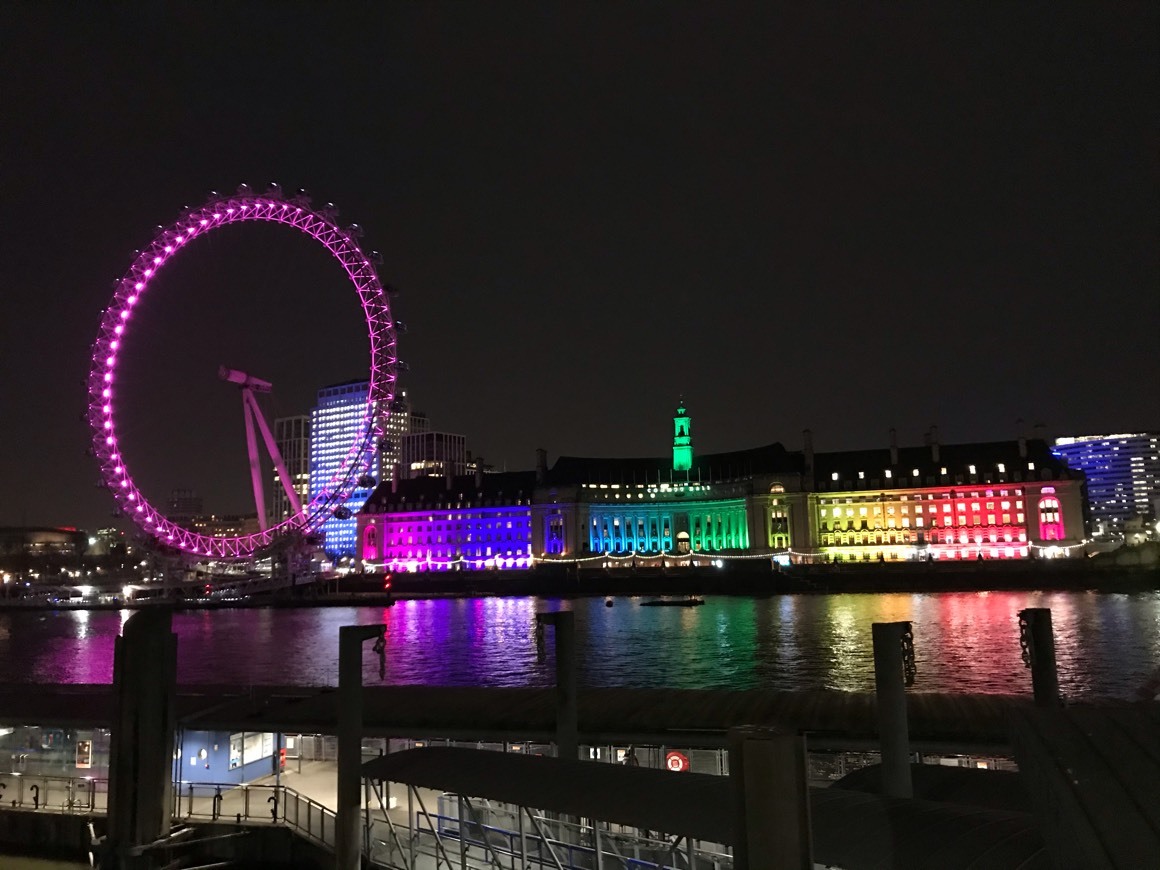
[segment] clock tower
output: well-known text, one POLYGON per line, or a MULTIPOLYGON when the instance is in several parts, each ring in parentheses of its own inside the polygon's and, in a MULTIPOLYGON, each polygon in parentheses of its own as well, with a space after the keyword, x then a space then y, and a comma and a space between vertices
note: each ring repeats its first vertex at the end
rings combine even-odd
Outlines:
POLYGON ((674 420, 673 459, 673 471, 690 471, 692 464, 691 420, 682 400, 677 407, 674 420))

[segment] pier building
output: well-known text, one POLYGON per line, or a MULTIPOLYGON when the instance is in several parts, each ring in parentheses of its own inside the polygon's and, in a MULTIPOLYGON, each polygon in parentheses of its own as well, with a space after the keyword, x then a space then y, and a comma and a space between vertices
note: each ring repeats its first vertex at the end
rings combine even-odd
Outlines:
POLYGON ((530 567, 542 562, 603 568, 720 565, 732 559, 759 559, 780 563, 1011 560, 1083 556, 1085 536, 1085 476, 1081 470, 1069 468, 1042 439, 943 445, 932 428, 921 446, 900 447, 892 430, 889 446, 871 450, 815 453, 808 429, 801 450, 787 450, 780 442, 727 453, 696 454, 689 411, 682 402, 674 412, 672 456, 641 458, 560 457, 549 468, 545 451, 539 451, 535 471, 382 483, 359 518, 360 557, 371 570, 444 570, 461 568, 530 567))

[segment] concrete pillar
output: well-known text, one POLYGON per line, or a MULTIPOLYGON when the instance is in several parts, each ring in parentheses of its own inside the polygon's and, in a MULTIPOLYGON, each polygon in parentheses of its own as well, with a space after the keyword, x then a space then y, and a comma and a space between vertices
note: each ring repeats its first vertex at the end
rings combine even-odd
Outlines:
POLYGON ((578 710, 574 631, 574 614, 570 611, 537 612, 537 622, 554 626, 554 643, 556 667, 556 733, 557 758, 578 759, 578 710))
POLYGON ((730 729, 728 737, 730 786, 734 803, 735 833, 733 848, 735 870, 813 870, 807 759, 805 739, 798 734, 751 726, 730 729))
POLYGON ((1025 661, 1031 670, 1035 704, 1039 706, 1062 706, 1058 680, 1051 613, 1050 608, 1028 608, 1019 612, 1021 638, 1026 641, 1025 661))
POLYGON ((134 613, 125 624, 122 635, 115 640, 114 665, 114 692, 116 708, 110 746, 107 847, 101 866, 124 867, 132 847, 149 844, 170 833, 173 795, 177 636, 171 632, 171 611, 161 607, 134 613))
POLYGON ((385 631, 385 625, 368 625, 364 626, 344 626, 340 628, 339 652, 337 809, 336 828, 336 870, 361 870, 361 857, 362 793, 360 788, 361 776, 361 750, 363 719, 362 646, 366 640, 381 637, 385 631))
POLYGON ((881 752, 882 793, 888 796, 909 798, 913 797, 902 647, 902 636, 911 627, 909 622, 873 623, 872 628, 874 665, 875 669, 877 710, 881 752))

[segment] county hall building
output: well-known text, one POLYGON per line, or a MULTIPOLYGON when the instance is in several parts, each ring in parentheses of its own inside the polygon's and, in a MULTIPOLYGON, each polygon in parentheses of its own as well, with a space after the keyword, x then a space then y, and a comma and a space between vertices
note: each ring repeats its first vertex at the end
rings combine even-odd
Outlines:
POLYGON ((602 568, 722 564, 731 560, 766 560, 785 565, 797 563, 1055 558, 1083 556, 1085 536, 1084 473, 1069 468, 1041 438, 944 446, 933 429, 922 446, 887 448, 815 454, 808 430, 801 450, 789 451, 777 443, 734 452, 699 455, 693 450, 692 421, 683 403, 674 414, 672 454, 657 458, 596 458, 561 456, 550 468, 541 450, 534 471, 383 481, 368 500, 358 519, 359 553, 366 570, 423 571, 529 568, 544 562, 602 568))

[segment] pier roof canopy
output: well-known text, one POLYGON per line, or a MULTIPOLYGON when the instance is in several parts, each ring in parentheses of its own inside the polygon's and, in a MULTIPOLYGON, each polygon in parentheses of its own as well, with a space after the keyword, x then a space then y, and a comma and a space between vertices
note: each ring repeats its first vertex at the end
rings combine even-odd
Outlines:
MULTIPOLYGON (((363 764, 363 777, 495 800, 526 807, 615 822, 651 831, 725 844, 735 843, 734 800, 729 777, 459 748, 437 747, 394 752, 363 764)), ((1033 815, 914 800, 894 799, 833 788, 809 788, 814 860, 852 869, 900 865, 921 870, 952 867, 1047 868, 1050 862, 1033 815)))

